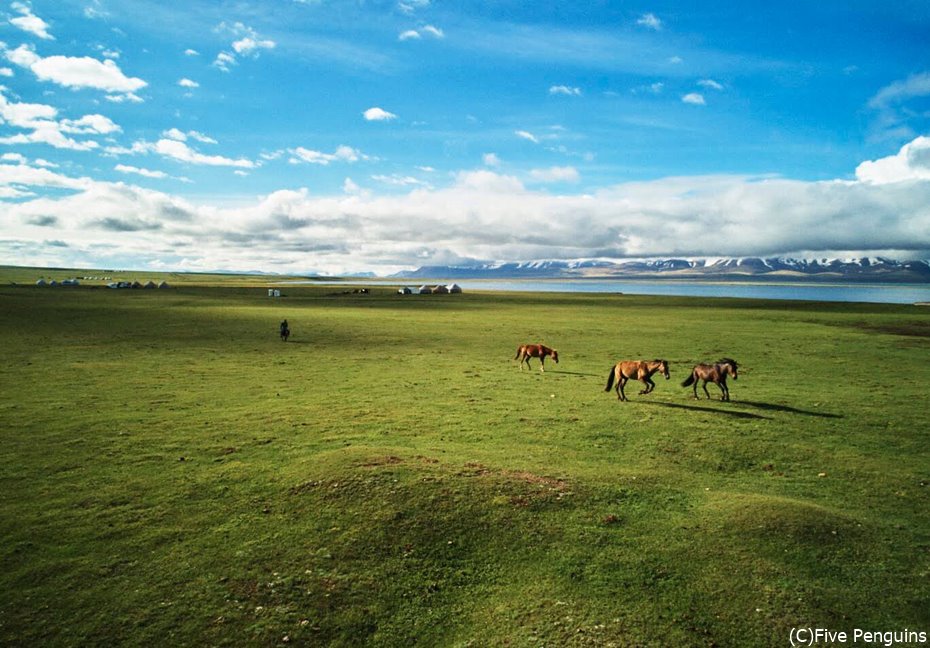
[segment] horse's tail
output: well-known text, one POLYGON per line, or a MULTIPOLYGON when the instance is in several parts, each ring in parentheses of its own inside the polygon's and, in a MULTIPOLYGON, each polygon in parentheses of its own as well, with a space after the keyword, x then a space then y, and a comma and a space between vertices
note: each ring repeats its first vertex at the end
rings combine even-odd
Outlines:
POLYGON ((524 346, 520 346, 517 350, 514 360, 515 360, 519 359, 524 348, 524 346))
POLYGON ((682 386, 685 387, 692 385, 695 381, 695 375, 693 371, 692 373, 686 380, 682 382, 682 386))
POLYGON ((605 389, 605 391, 609 392, 613 385, 615 378, 615 369, 613 366, 610 371, 605 389))

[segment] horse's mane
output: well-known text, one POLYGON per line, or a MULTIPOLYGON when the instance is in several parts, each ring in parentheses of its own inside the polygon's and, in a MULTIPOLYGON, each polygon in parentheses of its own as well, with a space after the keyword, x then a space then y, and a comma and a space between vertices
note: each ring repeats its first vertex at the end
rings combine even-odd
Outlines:
POLYGON ((730 358, 721 358, 718 362, 718 364, 731 364, 733 367, 738 369, 738 366, 736 361, 730 358))

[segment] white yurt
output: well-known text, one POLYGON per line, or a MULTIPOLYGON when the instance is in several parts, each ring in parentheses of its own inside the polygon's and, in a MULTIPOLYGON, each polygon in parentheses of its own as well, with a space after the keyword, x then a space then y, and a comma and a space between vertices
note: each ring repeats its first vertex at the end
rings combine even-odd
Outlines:
POLYGON ((421 294, 430 294, 433 292, 431 287, 424 285, 419 288, 418 293, 421 294))
POLYGON ((453 283, 447 286, 447 288, 449 293, 462 293, 462 288, 458 285, 459 284, 453 283))

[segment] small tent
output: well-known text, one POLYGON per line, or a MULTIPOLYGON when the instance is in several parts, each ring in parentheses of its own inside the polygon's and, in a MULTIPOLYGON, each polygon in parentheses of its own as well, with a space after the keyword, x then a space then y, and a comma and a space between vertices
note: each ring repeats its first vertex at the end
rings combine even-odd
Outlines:
POLYGON ((458 284, 454 283, 451 284, 447 286, 447 288, 450 293, 462 293, 462 289, 458 284))
POLYGON ((404 295, 408 294, 412 294, 412 289, 408 287, 403 287, 397 290, 398 294, 404 294, 404 295))
POLYGON ((45 280, 41 278, 37 280, 35 285, 38 286, 43 286, 47 285, 45 280))
POLYGON ((161 289, 165 289, 169 288, 169 284, 165 281, 162 281, 162 282, 158 284, 158 288, 161 289))
POLYGON ((449 293, 449 292, 448 288, 444 285, 438 285, 433 288, 432 292, 435 294, 445 294, 449 293))
POLYGON ((418 293, 421 294, 430 294, 434 291, 428 286, 424 285, 419 288, 418 293))
POLYGON ((143 287, 146 289, 154 289, 156 288, 156 284, 151 280, 149 280, 143 287))

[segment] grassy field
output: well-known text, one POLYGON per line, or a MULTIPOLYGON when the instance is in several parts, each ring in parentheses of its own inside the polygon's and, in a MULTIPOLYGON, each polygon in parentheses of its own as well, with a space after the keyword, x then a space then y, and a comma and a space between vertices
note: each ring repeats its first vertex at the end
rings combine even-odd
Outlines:
POLYGON ((167 290, 32 287, 36 274, 5 270, 0 285, 0 643, 7 645, 149 645, 786 646, 792 626, 871 631, 930 630, 930 408, 930 310, 908 306, 565 294, 394 295, 388 287, 374 287, 370 295, 335 295, 332 287, 286 287, 282 299, 268 299, 266 278, 151 275, 174 286, 167 290), (672 375, 646 397, 631 383, 626 404, 604 391, 608 370, 619 359, 668 358, 672 375), (740 361, 740 379, 730 383, 732 402, 693 400, 681 385, 694 363, 723 356, 740 361), (522 342, 541 342, 559 349, 561 364, 523 373, 512 358, 522 342), (280 343, 276 325, 287 317, 292 341, 280 343))

